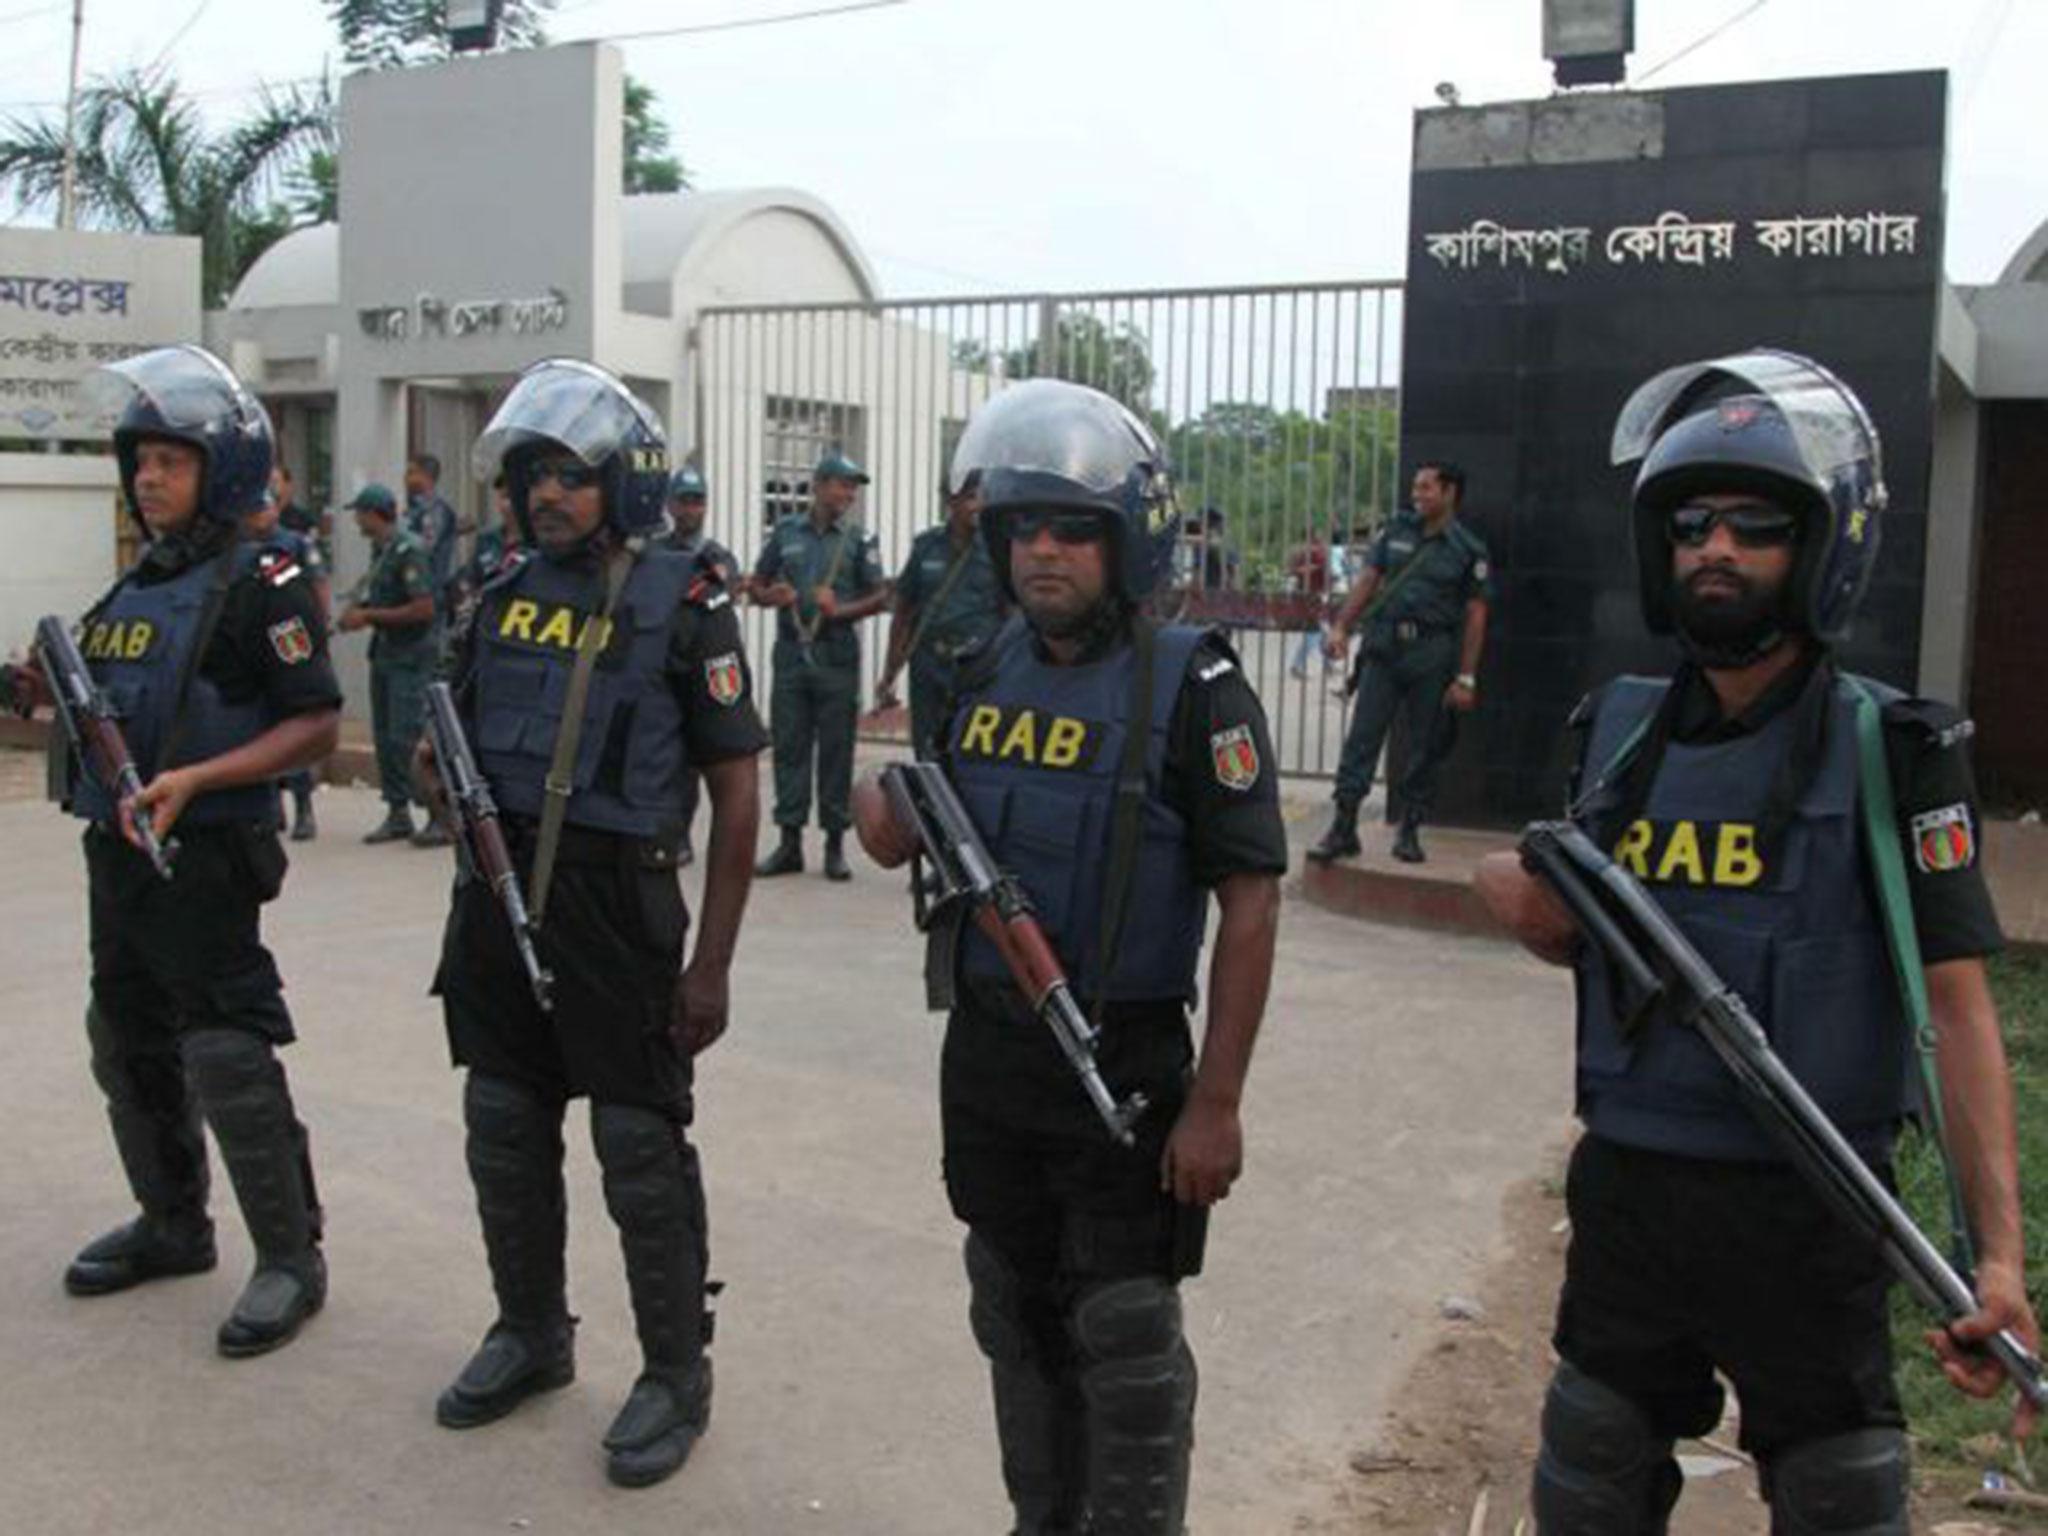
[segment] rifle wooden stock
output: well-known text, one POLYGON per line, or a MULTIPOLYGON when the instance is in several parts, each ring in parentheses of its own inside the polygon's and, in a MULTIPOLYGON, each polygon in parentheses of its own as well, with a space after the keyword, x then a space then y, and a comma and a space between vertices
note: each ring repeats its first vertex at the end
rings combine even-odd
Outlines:
POLYGON ((1149 1105, 1141 1092, 1117 1102, 1102 1078, 1095 1055, 1096 1033, 1075 1001, 1069 981, 1020 884, 998 866, 944 773, 935 763, 894 764, 884 770, 880 781, 899 817, 918 832, 921 858, 931 864, 940 890, 928 901, 921 880, 915 882, 918 924, 923 931, 946 919, 947 909, 966 902, 977 928, 990 939, 1019 990, 1052 1033, 1109 1133, 1125 1146, 1135 1145, 1135 1125, 1149 1105))
POLYGON ((536 1002, 545 1011, 552 1011, 553 974, 540 964, 533 938, 533 927, 495 804, 471 753, 449 685, 436 681, 427 687, 427 726, 446 798, 460 825, 459 858, 464 851, 476 873, 488 884, 504 912, 536 1002))
MULTIPOLYGON (((58 616, 48 614, 37 622, 35 648, 57 712, 74 751, 118 805, 132 802, 144 787, 135 760, 104 693, 98 688, 68 628, 58 616)), ((167 848, 156 834, 148 816, 132 813, 129 818, 138 844, 162 879, 172 880, 175 843, 167 848)))
MULTIPOLYGON (((1586 936, 1634 985, 1647 988, 1638 1012, 1668 996, 1675 1014, 1696 1029, 1733 1076, 1752 1115, 1780 1144, 1788 1158, 1847 1223, 1877 1245, 1894 1273, 1947 1325, 1979 1309, 1973 1290, 1918 1227, 1778 1056, 1743 999, 1721 979, 1644 887, 1571 822, 1545 822, 1526 827, 1520 848, 1523 863, 1557 890, 1586 936)), ((1985 1341, 1984 1346, 2033 1405, 2048 1409, 2048 1377, 2039 1358, 2008 1329, 1985 1341)))

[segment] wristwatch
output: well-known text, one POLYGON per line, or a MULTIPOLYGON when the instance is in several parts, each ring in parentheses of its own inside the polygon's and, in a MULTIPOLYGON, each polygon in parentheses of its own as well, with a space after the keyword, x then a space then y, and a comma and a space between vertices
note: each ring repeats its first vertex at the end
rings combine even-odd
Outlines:
POLYGON ((1469 673, 1462 673, 1457 675, 1454 681, 1455 685, 1473 692, 1477 692, 1477 679, 1475 674, 1469 673))

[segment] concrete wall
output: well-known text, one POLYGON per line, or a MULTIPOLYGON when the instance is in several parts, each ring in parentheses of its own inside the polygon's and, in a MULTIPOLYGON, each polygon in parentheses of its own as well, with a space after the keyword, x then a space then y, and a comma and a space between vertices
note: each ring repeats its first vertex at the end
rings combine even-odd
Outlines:
POLYGON ((116 572, 118 473, 112 456, 82 455, 0 454, 0 548, 8 552, 0 573, 0 655, 11 657, 27 645, 37 620, 48 612, 74 616, 107 589, 116 572))

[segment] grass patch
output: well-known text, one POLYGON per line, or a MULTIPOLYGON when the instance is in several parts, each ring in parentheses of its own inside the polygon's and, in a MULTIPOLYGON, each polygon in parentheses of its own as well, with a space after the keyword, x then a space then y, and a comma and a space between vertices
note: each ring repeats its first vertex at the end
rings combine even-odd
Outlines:
MULTIPOLYGON (((1990 971, 2012 1072, 2026 1237, 2026 1281, 2038 1316, 2048 1295, 2048 955, 2037 953, 2004 954, 1991 960, 1990 971)), ((1966 1398, 1947 1385, 1922 1338, 1929 1316, 1900 1286, 1893 1292, 1893 1332, 1899 1383, 1918 1453, 1931 1461, 1982 1466, 1990 1456, 1990 1439, 2002 1438, 2011 1416, 2011 1394, 1989 1403, 1966 1398)), ((1942 1245, 1948 1228, 1946 1192, 1939 1161, 1925 1140, 1911 1135, 1900 1146, 1898 1176, 1906 1204, 1924 1229, 1942 1245)))

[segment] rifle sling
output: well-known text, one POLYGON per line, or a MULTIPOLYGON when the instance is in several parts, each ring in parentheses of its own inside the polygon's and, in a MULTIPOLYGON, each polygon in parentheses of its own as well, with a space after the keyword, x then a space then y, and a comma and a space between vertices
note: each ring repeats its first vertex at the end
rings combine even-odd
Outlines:
POLYGON ((1156 630, 1150 619, 1138 614, 1133 619, 1132 641, 1135 655, 1133 695, 1127 717, 1111 825, 1110 859, 1106 875, 1098 952, 1097 981, 1091 1024, 1099 1030, 1122 938, 1135 871, 1146 791, 1146 769, 1152 722, 1156 630))
POLYGON ((1925 984, 1924 965, 1913 921, 1910 891, 1899 839, 1895 798, 1884 750, 1880 710, 1873 694, 1859 679, 1844 676, 1853 699, 1858 746, 1864 835, 1875 878, 1886 940, 1919 1069, 1927 1121, 1941 1155, 1949 1199, 1952 1240, 1959 1268, 1966 1276, 1974 1271, 1972 1236, 1948 1142, 1934 1032, 1925 984))
MULTIPOLYGON (((843 521, 833 525, 839 536, 819 586, 831 587, 836 580, 850 534, 843 521)), ((823 612, 815 608, 808 623, 798 615, 795 622, 802 644, 807 647, 813 644, 824 622, 823 612)), ((799 606, 803 599, 799 592, 799 606)))
POLYGON ((533 871, 532 928, 537 932, 544 920, 568 804, 574 785, 574 774, 589 688, 597 657, 609 640, 616 605, 645 541, 637 536, 611 552, 606 565, 604 596, 600 612, 585 626, 579 638, 575 663, 570 677, 545 786, 533 871))
POLYGON ((903 652, 903 661, 907 665, 914 657, 941 605, 957 583, 971 557, 978 533, 971 532, 962 548, 953 558, 934 593, 920 606, 918 619, 903 652))

